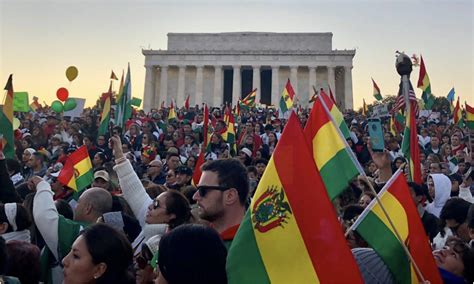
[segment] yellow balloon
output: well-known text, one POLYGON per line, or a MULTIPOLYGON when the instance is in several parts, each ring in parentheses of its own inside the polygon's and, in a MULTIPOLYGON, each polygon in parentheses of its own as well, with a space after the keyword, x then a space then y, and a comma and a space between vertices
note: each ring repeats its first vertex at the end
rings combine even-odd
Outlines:
POLYGON ((76 77, 77 79, 78 74, 78 70, 75 66, 71 66, 67 68, 66 72, 66 76, 71 83, 76 77))
POLYGON ((20 120, 18 118, 14 117, 13 120, 13 129, 15 130, 19 128, 20 126, 20 120))

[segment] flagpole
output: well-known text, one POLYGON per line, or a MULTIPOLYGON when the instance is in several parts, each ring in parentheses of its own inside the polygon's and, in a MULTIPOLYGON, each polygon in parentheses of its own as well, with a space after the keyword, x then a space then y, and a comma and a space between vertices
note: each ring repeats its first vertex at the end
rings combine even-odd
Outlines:
MULTIPOLYGON (((406 254, 410 260, 413 265, 416 272, 420 278, 422 283, 426 283, 426 281, 423 276, 419 268, 411 254, 409 250, 403 241, 393 222, 389 216, 388 213, 382 204, 382 203, 372 184, 367 178, 367 176, 364 176, 366 182, 369 186, 370 190, 375 194, 375 198, 377 202, 382 210, 394 232, 396 236, 403 248, 406 254)), ((384 188, 390 185, 392 180, 398 176, 401 172, 402 168, 405 167, 405 163, 403 163, 394 174, 389 181, 385 184, 384 188)), ((345 235, 346 237, 351 230, 351 228, 350 228, 346 231, 345 235)))

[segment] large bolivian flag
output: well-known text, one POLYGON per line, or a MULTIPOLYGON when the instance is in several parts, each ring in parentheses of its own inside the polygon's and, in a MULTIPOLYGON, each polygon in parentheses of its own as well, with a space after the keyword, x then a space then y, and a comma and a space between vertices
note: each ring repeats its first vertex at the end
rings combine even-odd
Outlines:
POLYGON ((242 284, 249 283, 362 283, 362 279, 354 259, 346 243, 333 207, 328 197, 321 178, 312 161, 295 113, 292 112, 287 125, 263 175, 250 206, 242 222, 230 248, 227 261, 228 282, 242 284))
POLYGON ((67 186, 71 188, 77 192, 82 190, 91 184, 93 180, 93 172, 92 165, 86 146, 81 146, 80 148, 68 156, 64 166, 59 175, 58 179, 60 183, 67 186))
MULTIPOLYGON (((352 160, 348 151, 352 151, 346 147, 346 145, 338 131, 336 126, 332 121, 329 113, 325 109, 322 104, 324 99, 322 95, 319 95, 314 104, 304 130, 304 135, 309 146, 312 152, 312 156, 324 182, 326 188, 330 199, 332 200, 342 193, 348 186, 350 182, 359 172, 356 166, 352 160)), ((335 117, 333 122, 337 123, 335 117)), ((332 101, 330 98, 325 101, 332 101)), ((345 121, 341 122, 345 125, 345 121)))
MULTIPOLYGON (((378 195, 381 202, 387 212, 402 240, 407 246, 424 279, 429 281, 429 283, 442 283, 441 279, 430 248, 428 238, 425 232, 418 212, 413 201, 405 178, 399 169, 386 184, 378 195)), ((379 203, 374 199, 359 217, 351 228, 359 233, 377 253, 383 260, 392 273, 398 283, 420 283, 421 279, 418 277, 393 228, 390 224, 379 203)))

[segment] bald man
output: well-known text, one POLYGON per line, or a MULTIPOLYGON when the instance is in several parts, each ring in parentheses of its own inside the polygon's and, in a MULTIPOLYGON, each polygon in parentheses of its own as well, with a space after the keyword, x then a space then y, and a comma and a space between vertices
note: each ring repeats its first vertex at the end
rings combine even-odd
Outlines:
POLYGON ((164 184, 166 181, 166 176, 164 172, 162 171, 163 167, 163 165, 161 161, 157 160, 152 160, 147 167, 147 175, 150 180, 151 181, 156 184, 164 184))
POLYGON ((105 213, 110 212, 112 208, 112 195, 106 190, 102 188, 95 187, 86 190, 80 197, 77 205, 74 211, 74 220, 79 222, 94 223, 105 213))
MULTIPOLYGON (((41 258, 41 261, 50 261, 50 258, 54 258, 56 265, 52 267, 47 265, 48 269, 46 283, 62 283, 63 279, 62 267, 59 264, 64 257, 71 251, 72 244, 83 229, 85 227, 96 222, 99 217, 112 209, 112 197, 110 193, 104 189, 100 188, 91 188, 85 191, 80 197, 74 213, 74 221, 65 218, 58 213, 53 198, 54 194, 49 183, 45 181, 40 177, 34 176, 29 181, 30 188, 37 191, 33 201, 33 216, 37 227, 44 239, 48 249, 45 250, 46 256, 41 258)), ((46 263, 41 263, 41 265, 46 265, 46 263)))

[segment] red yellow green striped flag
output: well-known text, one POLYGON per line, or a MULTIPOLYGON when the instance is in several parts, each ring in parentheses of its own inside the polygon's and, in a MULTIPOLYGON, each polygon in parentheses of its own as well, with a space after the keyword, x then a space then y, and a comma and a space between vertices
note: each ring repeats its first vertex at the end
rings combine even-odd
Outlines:
POLYGON ((355 176, 359 174, 357 167, 352 160, 346 144, 335 125, 326 111, 323 105, 323 98, 319 95, 314 104, 304 130, 305 138, 312 152, 312 156, 324 182, 325 187, 328 191, 329 198, 332 200, 341 194, 348 186, 350 182, 355 176))
POLYGON ((417 85, 418 89, 419 88, 423 91, 422 96, 425 105, 424 108, 427 109, 431 109, 435 101, 435 99, 431 92, 431 86, 429 77, 426 71, 425 65, 423 59, 423 58, 420 54, 420 68, 419 77, 417 85))
POLYGON ((410 172, 410 180, 418 184, 422 184, 420 153, 416 123, 415 114, 415 110, 416 106, 414 103, 410 103, 410 107, 406 116, 406 122, 402 144, 402 151, 409 164, 410 172))
POLYGON ((233 149, 234 153, 236 153, 236 141, 235 122, 234 115, 233 115, 229 106, 228 105, 225 109, 224 114, 224 121, 226 124, 226 129, 222 134, 222 138, 230 145, 231 149, 233 149))
POLYGON ((334 118, 335 122, 338 126, 343 135, 346 140, 351 138, 349 129, 346 123, 345 123, 343 115, 337 107, 334 101, 325 93, 323 89, 320 90, 320 95, 323 101, 327 107, 332 117, 334 118))
POLYGON ((84 145, 69 155, 62 170, 61 171, 58 177, 58 181, 62 184, 67 186, 77 192, 81 191, 91 184, 93 180, 93 172, 92 165, 87 149, 88 148, 84 145))
POLYGON ((434 260, 426 233, 423 226, 417 209, 414 203, 405 178, 400 169, 391 178, 377 196, 381 202, 394 226, 392 226, 383 211, 379 203, 375 198, 359 217, 351 228, 359 233, 377 253, 385 263, 398 283, 421 283, 422 279, 417 274, 415 269, 396 234, 395 228, 403 242, 407 246, 410 253, 424 279, 432 283, 442 283, 437 267, 434 260))
POLYGON ((171 100, 171 102, 168 115, 168 120, 171 120, 176 119, 176 111, 175 109, 173 100, 171 100))
POLYGON ((239 105, 244 109, 249 110, 250 108, 254 108, 256 105, 256 95, 257 89, 253 89, 244 99, 241 100, 239 105))
POLYGON ((0 113, 0 142, 3 149, 3 152, 6 158, 14 158, 14 143, 13 120, 13 97, 14 95, 12 79, 13 74, 10 74, 4 89, 7 91, 4 103, 0 113))
POLYGON ((460 108, 459 95, 457 101, 457 102, 453 112, 453 120, 454 124, 455 124, 461 127, 463 126, 463 120, 461 106, 460 108))
POLYGON ((320 176, 313 163, 296 115, 293 111, 283 133, 260 181, 248 210, 230 247, 227 262, 228 283, 336 283, 362 283, 362 279, 356 263, 347 245, 333 207, 329 199, 320 176))
POLYGON ((378 86, 373 79, 372 77, 373 87, 373 96, 374 96, 376 100, 380 101, 384 99, 383 98, 381 94, 380 90, 378 86))
POLYGON ((469 106, 467 103, 468 102, 465 102, 466 120, 466 126, 470 129, 474 129, 474 107, 469 106))
POLYGON ((365 99, 363 99, 363 101, 362 114, 365 116, 367 116, 368 112, 368 107, 365 101, 365 99))
MULTIPOLYGON (((106 97, 103 109, 101 114, 101 118, 99 127, 98 131, 98 135, 105 135, 109 131, 110 115, 111 102, 112 88, 112 82, 111 80, 108 92, 106 95, 106 97)), ((110 135, 112 135, 111 132, 110 135)))
POLYGON ((282 94, 279 105, 280 107, 281 112, 284 113, 291 109, 293 106, 293 102, 295 94, 294 90, 289 79, 288 79, 282 94))

